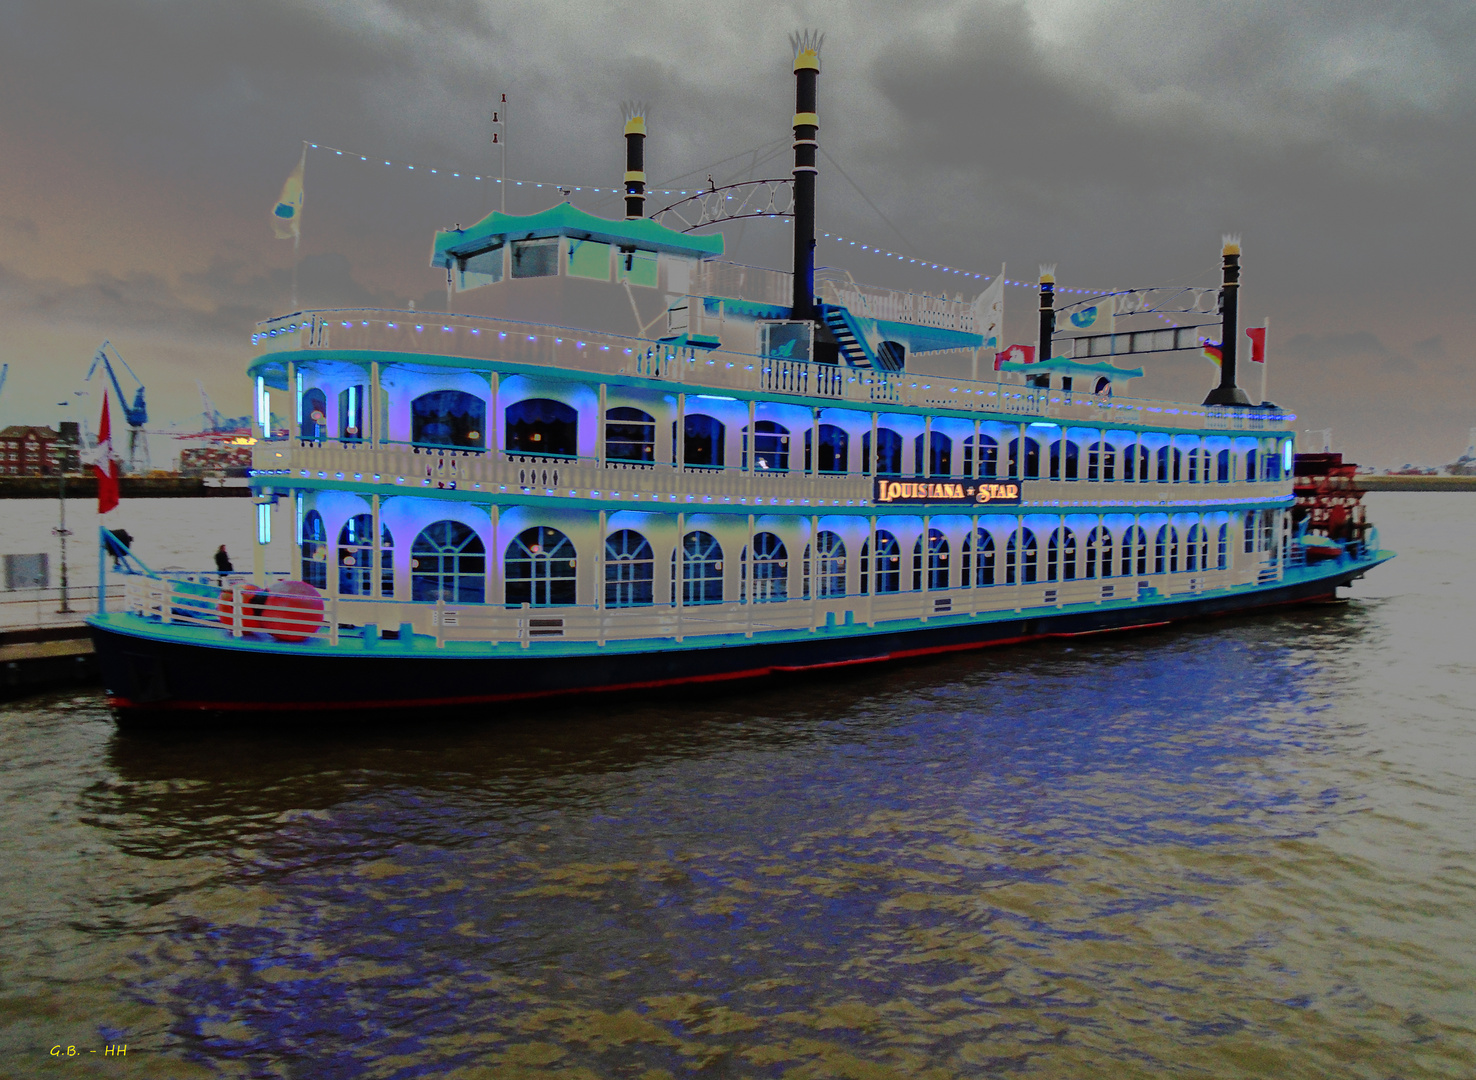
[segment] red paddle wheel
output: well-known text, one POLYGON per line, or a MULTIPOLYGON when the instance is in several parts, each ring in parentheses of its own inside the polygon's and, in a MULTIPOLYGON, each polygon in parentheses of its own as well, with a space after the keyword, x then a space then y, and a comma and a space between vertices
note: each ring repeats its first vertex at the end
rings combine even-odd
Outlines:
MULTIPOLYGON (((1358 549, 1366 542, 1368 530, 1362 499, 1364 492, 1356 483, 1356 464, 1343 462, 1341 453, 1297 453, 1294 462, 1294 487, 1293 530, 1299 531, 1305 521, 1305 532, 1310 537, 1319 537, 1358 549)), ((1330 557, 1341 554, 1341 547, 1314 545, 1305 546, 1308 558, 1330 557)))

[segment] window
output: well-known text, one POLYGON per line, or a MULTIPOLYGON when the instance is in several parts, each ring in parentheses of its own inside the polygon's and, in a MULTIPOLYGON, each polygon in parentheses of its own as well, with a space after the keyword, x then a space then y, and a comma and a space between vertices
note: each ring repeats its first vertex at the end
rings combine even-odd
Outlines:
MULTIPOLYGON (((818 467, 815 471, 822 473, 844 473, 848 471, 848 433, 842 428, 829 424, 820 424, 818 428, 819 440, 818 467)), ((805 461, 806 471, 811 471, 811 445, 812 433, 806 430, 805 437, 805 461)))
MULTIPOLYGON (((874 569, 875 574, 874 589, 875 594, 900 592, 900 548, 894 536, 885 530, 877 530, 875 534, 876 555, 874 569)), ((863 545, 861 556, 861 584, 863 593, 867 591, 868 579, 873 568, 870 547, 872 542, 868 539, 863 545)))
MULTIPOLYGON (((753 539, 752 578, 753 587, 752 598, 754 603, 781 602, 787 599, 787 553, 784 543, 773 533, 761 532, 755 534, 753 539)), ((747 584, 748 567, 744 566, 746 590, 747 584)))
POLYGON ((1227 448, 1219 451, 1216 456, 1217 466, 1217 473, 1216 478, 1218 483, 1227 483, 1231 482, 1232 455, 1231 450, 1227 448))
POLYGON ((914 457, 917 475, 942 476, 951 476, 951 463, 952 441, 948 436, 937 431, 932 431, 914 437, 914 457))
POLYGON ((544 526, 536 526, 523 531, 508 546, 505 553, 505 601, 510 607, 527 603, 535 607, 576 604, 576 550, 568 537, 559 530, 544 526))
POLYGON ((1229 537, 1228 522, 1221 525, 1218 532, 1217 569, 1224 570, 1228 568, 1229 556, 1229 537))
MULTIPOLYGON (((346 596, 372 596, 373 574, 372 514, 361 514, 350 518, 345 524, 338 539, 339 593, 346 596)), ((380 595, 391 599, 394 593, 393 574, 393 546, 390 531, 381 522, 380 545, 380 595)))
POLYGON ((1199 467, 1201 454, 1198 447, 1191 447, 1187 452, 1187 483, 1195 483, 1199 482, 1199 467))
POLYGON ((1111 533, 1104 525, 1092 529, 1088 535, 1086 544, 1084 577, 1088 579, 1097 578, 1099 564, 1102 578, 1113 576, 1113 558, 1111 533))
POLYGON ((1186 540, 1186 547, 1184 568, 1187 572, 1194 573, 1200 568, 1200 552, 1202 529, 1198 524, 1194 524, 1188 530, 1186 540))
MULTIPOLYGON (((685 535, 682 552, 682 602, 687 605, 716 604, 723 602, 723 570, 721 546, 714 537, 704 531, 693 531, 685 535)), ((673 564, 677 557, 673 552, 673 564)))
POLYGON ((971 535, 966 535, 963 550, 960 583, 962 587, 978 586, 982 587, 995 585, 995 543, 989 532, 980 526, 971 535))
POLYGON ((1181 481, 1182 453, 1178 448, 1165 445, 1157 450, 1157 482, 1162 483, 1177 483, 1181 481))
POLYGON ((1074 580, 1077 575, 1077 541, 1073 529, 1062 527, 1052 531, 1048 542, 1047 559, 1047 580, 1052 581, 1063 580, 1074 580))
POLYGON ((321 440, 327 436, 327 408, 326 395, 323 390, 316 388, 305 390, 301 397, 301 414, 299 420, 299 434, 302 439, 313 440, 321 440))
POLYGON ((559 237, 549 237, 536 239, 513 241, 511 245, 512 271, 511 275, 514 279, 557 276, 559 237))
POLYGON ((320 513, 310 509, 303 518, 301 542, 302 568, 302 581, 319 589, 327 589, 327 567, 328 553, 326 529, 320 513))
POLYGON ((658 281, 658 271, 657 256, 655 252, 622 246, 619 250, 616 261, 616 281, 628 281, 633 285, 656 288, 658 281))
MULTIPOLYGON (((929 529, 927 535, 926 574, 926 588, 930 590, 947 589, 949 585, 949 545, 943 533, 935 529, 929 529)), ((924 564, 923 539, 920 535, 914 546, 912 590, 924 589, 924 564)))
POLYGON ((1125 534, 1122 552, 1122 574, 1127 577, 1133 574, 1134 555, 1136 551, 1137 575, 1147 575, 1148 569, 1147 541, 1145 530, 1140 527, 1130 527, 1125 534))
POLYGON ((566 238, 568 274, 572 277, 580 277, 608 281, 610 274, 610 265, 611 245, 596 241, 571 238, 566 238))
POLYGON ((653 604, 653 575, 654 559, 651 545, 640 533, 630 530, 620 530, 610 535, 605 541, 605 606, 610 607, 646 606, 653 604))
POLYGON ((1040 475, 1040 444, 1033 438, 1025 437, 1024 460, 1020 460, 1020 441, 1018 437, 1009 442, 1009 478, 1014 479, 1038 479, 1040 475))
POLYGON ((486 404, 481 398, 466 392, 450 390, 428 392, 411 402, 412 442, 420 445, 483 448, 486 444, 485 436, 486 404))
MULTIPOLYGON (((875 476, 900 476, 902 469, 902 437, 892 429, 877 428, 877 454, 875 476)), ((867 432, 862 434, 862 467, 864 472, 872 472, 871 443, 871 433, 867 432)))
POLYGON ((975 438, 971 436, 965 439, 963 453, 963 469, 966 476, 976 476, 984 478, 993 478, 997 477, 998 457, 998 445, 995 439, 990 436, 981 434, 978 438, 977 443, 979 450, 978 470, 975 472, 975 438))
POLYGON ((1166 567, 1166 546, 1168 542, 1169 529, 1166 524, 1158 529, 1155 537, 1153 573, 1158 574, 1164 574, 1166 567))
MULTIPOLYGON (((1029 584, 1037 582, 1039 569, 1038 564, 1039 551, 1037 538, 1031 530, 1026 529, 1022 531, 1023 541, 1023 552, 1020 561, 1020 580, 1024 583, 1029 584)), ((1007 572, 1009 585, 1014 583, 1016 537, 1012 535, 1007 548, 1007 572)))
POLYGON ((341 391, 338 398, 339 437, 346 441, 361 441, 365 434, 366 386, 356 385, 341 391))
MULTIPOLYGON (((789 471, 789 430, 776 422, 758 419, 754 424, 753 441, 754 457, 752 471, 785 472, 789 471)), ((749 432, 746 426, 743 430, 742 462, 744 468, 749 468, 749 432)))
MULTIPOLYGON (((703 414, 686 414, 683 423, 683 459, 686 468, 722 468, 724 464, 725 427, 716 418, 703 414)), ((673 421, 673 460, 675 463, 675 447, 676 429, 673 421)))
POLYGON ((1179 573, 1179 551, 1180 539, 1177 528, 1169 528, 1168 551, 1169 562, 1168 569, 1170 573, 1179 573))
POLYGON ((458 521, 442 520, 427 526, 413 541, 411 555, 412 599, 419 602, 442 600, 463 603, 482 603, 485 598, 485 548, 480 538, 472 528, 458 521))
POLYGON ((846 550, 842 537, 831 531, 820 531, 816 539, 817 564, 815 568, 817 593, 820 598, 841 597, 847 595, 846 576, 846 550))
POLYGON ((628 407, 615 407, 606 412, 606 456, 608 461, 654 463, 654 437, 655 421, 653 416, 639 409, 628 407))
POLYGON ((577 438, 578 415, 575 409, 564 403, 550 399, 535 398, 521 401, 508 406, 505 410, 505 440, 507 453, 546 456, 576 457, 578 453, 577 438))
POLYGON ((459 261, 461 276, 459 288, 463 290, 470 289, 501 281, 504 273, 504 245, 500 240, 493 247, 459 261))
POLYGON ((1054 480, 1064 479, 1074 480, 1079 478, 1079 446, 1071 439, 1056 439, 1050 445, 1049 468, 1050 478, 1054 480))
POLYGON ((1256 526, 1256 511, 1246 511, 1244 522, 1243 537, 1244 553, 1250 554, 1255 552, 1257 531, 1256 526))
POLYGON ((1150 454, 1146 448, 1138 444, 1128 446, 1124 450, 1124 460, 1123 481, 1128 482, 1145 482, 1149 481, 1150 465, 1150 454))

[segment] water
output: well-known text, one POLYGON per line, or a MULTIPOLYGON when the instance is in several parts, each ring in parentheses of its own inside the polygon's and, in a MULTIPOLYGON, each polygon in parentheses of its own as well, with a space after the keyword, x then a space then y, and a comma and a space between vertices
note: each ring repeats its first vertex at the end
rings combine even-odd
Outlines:
POLYGON ((1370 508, 1400 558, 1357 586, 1348 605, 985 654, 701 702, 503 715, 484 725, 266 739, 119 737, 94 693, 50 697, 8 708, 0 725, 0 1061, 15 1075, 382 1077, 949 1077, 953 1076, 1470 1077, 1476 1068, 1476 773, 1469 538, 1476 529, 1476 496, 1423 494, 1371 495, 1370 508), (66 1067, 47 1056, 55 1045, 79 1048, 66 1067), (124 1060, 100 1051, 126 1042, 124 1060))

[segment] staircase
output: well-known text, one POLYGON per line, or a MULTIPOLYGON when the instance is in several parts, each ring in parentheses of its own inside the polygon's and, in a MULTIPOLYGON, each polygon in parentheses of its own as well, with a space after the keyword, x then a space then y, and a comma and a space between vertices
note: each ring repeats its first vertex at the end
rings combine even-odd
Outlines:
POLYGON ((822 317, 836 339, 840 352, 850 367, 877 367, 875 356, 856 325, 848 309, 839 305, 819 304, 822 317))

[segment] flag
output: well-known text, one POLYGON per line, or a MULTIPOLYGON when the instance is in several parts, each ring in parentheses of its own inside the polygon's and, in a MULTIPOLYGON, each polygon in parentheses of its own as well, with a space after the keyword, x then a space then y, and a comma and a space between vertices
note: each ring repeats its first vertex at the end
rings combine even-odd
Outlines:
POLYGON ((1245 332, 1252 342, 1250 361, 1265 364, 1265 344, 1267 328, 1263 326, 1258 328, 1247 328, 1245 332))
POLYGON ((1093 304, 1070 312, 1068 317, 1069 329, 1087 334, 1110 334, 1114 332, 1115 302, 1110 296, 1098 300, 1093 304))
POLYGON ((92 466, 97 479, 98 514, 105 514, 119 505, 119 465, 112 446, 109 399, 105 389, 100 421, 98 439, 92 466))
POLYGON ((1004 267, 988 288, 974 300, 972 307, 975 331, 983 337, 982 348, 992 351, 999 350, 1002 329, 1004 296, 1003 292, 1004 280, 1004 267))
POLYGON ((286 180, 281 193, 271 212, 271 218, 277 239, 297 238, 299 234, 301 209, 304 201, 303 180, 305 165, 306 146, 304 146, 301 159, 296 167, 286 180))
POLYGON ((1203 339, 1201 342, 1201 352, 1203 356, 1217 366, 1222 365, 1223 353, 1222 343, 1203 339))
POLYGON ((1016 344, 1001 352, 996 352, 994 370, 999 371, 1003 363, 1008 362, 1028 364, 1036 362, 1036 346, 1016 344))

